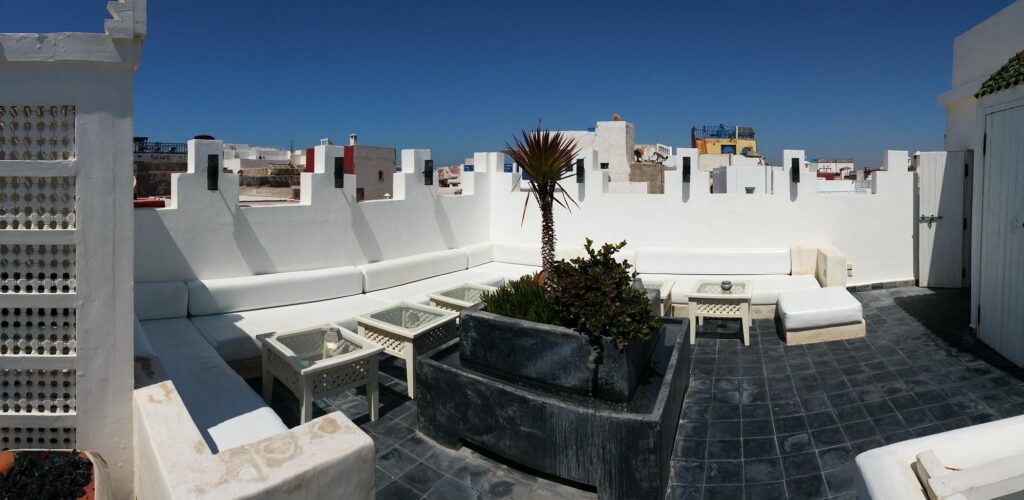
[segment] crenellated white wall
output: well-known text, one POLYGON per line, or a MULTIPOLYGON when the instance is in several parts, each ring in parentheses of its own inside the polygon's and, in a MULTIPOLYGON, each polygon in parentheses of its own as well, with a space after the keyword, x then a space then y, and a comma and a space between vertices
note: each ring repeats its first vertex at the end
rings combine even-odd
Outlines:
MULTIPOLYGON (((239 276, 359 264, 442 249, 456 248, 488 239, 488 190, 471 196, 438 196, 435 186, 423 185, 423 161, 429 158, 429 150, 407 150, 402 152, 402 171, 395 174, 395 197, 391 200, 355 202, 355 176, 346 175, 344 189, 335 189, 333 171, 325 171, 325 165, 333 165, 333 157, 340 154, 341 147, 319 146, 316 154, 318 159, 314 173, 302 173, 301 200, 299 204, 247 207, 238 203, 238 175, 219 173, 219 190, 207 191, 205 155, 222 153, 221 141, 189 141, 189 171, 172 176, 172 201, 166 209, 135 209, 136 247, 135 277, 137 281, 158 281, 239 276)), ((487 168, 478 161, 477 172, 487 168)), ((481 180, 470 183, 479 189, 481 180)), ((473 178, 475 172, 462 174, 473 178)))
MULTIPOLYGON (((875 173, 875 194, 818 194, 814 177, 804 170, 799 184, 790 183, 789 160, 795 157, 803 164, 804 151, 786 149, 781 174, 774 175, 774 194, 711 194, 708 189, 710 174, 697 169, 698 161, 692 159, 691 183, 683 183, 681 170, 666 170, 664 195, 605 193, 601 188, 600 172, 591 155, 585 155, 587 183, 581 188, 571 180, 565 185, 581 206, 569 212, 556 208, 556 226, 559 246, 580 246, 587 236, 600 242, 627 240, 628 247, 653 246, 709 247, 760 247, 831 244, 843 252, 855 269, 848 285, 913 279, 913 174, 907 171, 909 159, 906 151, 888 151, 885 158, 887 170, 875 173)), ((510 193, 507 187, 514 181, 515 174, 498 173, 493 182, 490 237, 496 241, 539 242, 540 217, 533 202, 522 227, 519 223, 524 192, 510 193)), ((682 155, 697 156, 696 150, 680 148, 665 164, 680 165, 682 155)))
MULTIPOLYGON (((174 200, 167 209, 136 209, 136 280, 155 281, 237 276, 358 264, 435 250, 455 248, 486 240, 532 243, 539 242, 539 216, 532 200, 521 225, 523 204, 528 192, 515 187, 519 174, 501 172, 505 157, 499 153, 476 153, 476 172, 464 173, 465 196, 438 196, 435 186, 423 186, 422 168, 430 150, 403 150, 401 172, 395 174, 395 199, 356 203, 352 176, 347 176, 344 189, 334 189, 333 173, 321 171, 333 161, 318 162, 317 173, 303 174, 302 202, 298 205, 239 207, 236 175, 220 174, 220 191, 206 191, 206 173, 191 160, 189 172, 175 175, 172 186, 174 200)), ((783 166, 774 177, 774 194, 709 194, 709 174, 696 168, 700 164, 696 150, 681 148, 665 163, 678 169, 666 171, 665 195, 608 192, 608 176, 600 171, 595 150, 583 151, 586 173, 583 185, 567 178, 565 186, 580 205, 569 213, 557 208, 556 219, 559 241, 562 246, 581 246, 586 236, 601 241, 627 240, 631 246, 750 247, 832 244, 846 254, 855 271, 849 284, 913 279, 913 175, 906 170, 909 160, 906 152, 888 152, 884 161, 889 170, 877 173, 873 194, 818 194, 813 176, 804 170, 800 184, 790 183, 790 158, 798 158, 803 165, 803 150, 785 150, 783 166), (682 183, 681 154, 692 157, 691 183, 682 183)), ((200 158, 220 152, 220 141, 192 141, 189 152, 200 158)), ((325 148, 317 156, 336 154, 325 148)))

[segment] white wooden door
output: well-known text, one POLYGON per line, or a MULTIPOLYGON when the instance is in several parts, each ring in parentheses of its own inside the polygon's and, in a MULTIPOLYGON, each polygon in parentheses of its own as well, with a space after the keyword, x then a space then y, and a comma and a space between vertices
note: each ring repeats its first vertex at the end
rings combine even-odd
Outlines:
POLYGON ((986 142, 984 154, 980 286, 979 321, 978 330, 981 340, 1018 365, 1024 365, 1024 139, 1024 105, 986 115, 986 142))
POLYGON ((935 287, 958 288, 962 287, 966 276, 963 249, 966 225, 964 217, 964 183, 966 168, 964 151, 950 152, 920 152, 918 166, 919 191, 918 208, 918 241, 919 285, 923 287, 935 287))

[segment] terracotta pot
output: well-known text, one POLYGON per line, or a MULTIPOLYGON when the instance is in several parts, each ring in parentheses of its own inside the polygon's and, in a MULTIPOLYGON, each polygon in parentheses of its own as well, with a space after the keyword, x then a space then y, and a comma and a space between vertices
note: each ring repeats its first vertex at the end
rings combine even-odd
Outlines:
MULTIPOLYGON (((78 500, 110 500, 110 487, 108 466, 101 456, 95 452, 85 451, 79 453, 79 457, 89 460, 92 464, 92 481, 84 488, 85 494, 78 500)), ((69 454, 71 450, 47 450, 28 449, 22 450, 0 451, 0 475, 6 475, 14 466, 16 454, 24 454, 42 455, 49 454, 69 454)))

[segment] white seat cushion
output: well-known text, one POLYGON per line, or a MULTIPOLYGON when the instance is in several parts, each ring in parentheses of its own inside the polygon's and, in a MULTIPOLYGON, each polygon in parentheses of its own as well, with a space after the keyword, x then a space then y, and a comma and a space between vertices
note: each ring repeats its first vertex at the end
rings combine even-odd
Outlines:
POLYGON ((787 329, 806 329, 857 323, 863 320, 863 309, 861 303, 844 288, 840 287, 830 287, 814 290, 798 290, 779 293, 778 304, 779 315, 787 329))
POLYGON ((407 302, 421 304, 429 304, 429 299, 426 294, 438 291, 465 283, 472 283, 493 286, 501 286, 504 282, 504 276, 475 270, 465 270, 433 277, 399 286, 368 293, 367 296, 384 302, 391 303, 407 302))
POLYGON ((241 377, 237 375, 211 347, 187 318, 145 321, 140 324, 194 422, 213 453, 233 448, 285 432, 289 429, 241 377))
POLYGON ((412 256, 393 259, 358 266, 364 274, 364 292, 370 292, 394 287, 440 275, 468 269, 468 254, 462 249, 448 250, 424 253, 412 256))
POLYGON ((541 266, 534 266, 501 262, 492 262, 469 269, 475 271, 496 275, 503 277, 506 282, 514 280, 526 275, 531 275, 541 270, 541 266))
POLYGON ((140 321, 173 318, 182 318, 187 316, 188 298, 188 289, 184 282, 136 282, 134 286, 134 305, 135 315, 140 321))
POLYGON ((197 316, 260 309, 325 300, 359 294, 363 292, 363 275, 360 269, 350 266, 293 272, 287 272, 243 277, 188 281, 189 297, 189 315, 197 316))
POLYGON ((790 275, 792 267, 790 248, 746 249, 708 249, 641 247, 636 250, 635 263, 638 273, 650 273, 686 275, 790 275))
POLYGON ((388 303, 362 295, 355 295, 330 300, 255 310, 229 313, 217 315, 191 317, 191 321, 221 357, 230 362, 257 358, 261 357, 258 336, 270 333, 298 329, 330 322, 335 322, 348 329, 354 331, 356 326, 353 316, 384 307, 388 303))
POLYGON ((649 279, 657 281, 674 280, 674 285, 672 289, 672 303, 677 304, 688 304, 688 295, 696 286, 699 281, 751 281, 752 290, 751 305, 776 305, 780 291, 814 289, 821 288, 814 276, 808 275, 686 275, 660 274, 639 274, 640 279, 649 279))

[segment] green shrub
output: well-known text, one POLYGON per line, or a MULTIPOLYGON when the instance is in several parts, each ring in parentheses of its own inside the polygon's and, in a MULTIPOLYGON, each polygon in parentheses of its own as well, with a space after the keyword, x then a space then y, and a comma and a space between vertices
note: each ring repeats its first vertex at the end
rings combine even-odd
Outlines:
POLYGON ((636 274, 628 262, 619 262, 614 259, 614 254, 626 245, 626 241, 616 244, 605 244, 598 250, 593 249, 593 241, 588 238, 585 247, 588 257, 559 262, 546 280, 551 280, 549 299, 561 325, 589 336, 613 337, 620 349, 625 348, 634 339, 648 339, 653 330, 661 327, 661 321, 653 313, 645 291, 634 286, 636 274))
POLYGON ((559 324, 556 313, 545 296, 543 287, 538 281, 537 274, 532 274, 512 281, 492 292, 485 292, 480 296, 484 305, 483 310, 487 312, 513 318, 548 324, 559 324))

